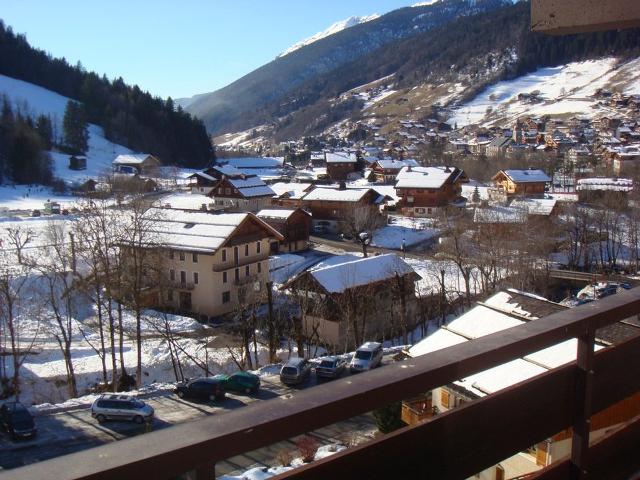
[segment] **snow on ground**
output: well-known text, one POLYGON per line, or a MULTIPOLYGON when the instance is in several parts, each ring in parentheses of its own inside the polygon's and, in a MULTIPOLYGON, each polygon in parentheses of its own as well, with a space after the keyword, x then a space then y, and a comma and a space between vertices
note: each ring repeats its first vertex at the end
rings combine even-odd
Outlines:
POLYGON ((435 239, 439 235, 439 231, 431 227, 428 221, 421 219, 413 219, 405 217, 394 216, 389 218, 392 223, 375 231, 373 235, 372 245, 379 247, 393 249, 401 249, 403 245, 406 248, 435 239))
POLYGON ((617 67, 617 59, 611 57, 597 60, 571 63, 561 66, 538 69, 534 72, 512 80, 500 82, 486 89, 472 100, 459 108, 453 110, 453 116, 448 120, 451 125, 456 124, 460 127, 486 121, 487 109, 491 108, 502 120, 515 118, 520 115, 541 116, 547 114, 574 114, 591 117, 603 111, 592 108, 596 103, 592 96, 598 88, 605 88, 611 83, 615 83, 621 70, 628 72, 625 81, 624 90, 628 92, 640 90, 640 58, 617 67), (518 101, 517 97, 519 93, 530 93, 537 90, 545 100, 541 103, 533 104, 518 101))
POLYGON ((393 94, 397 91, 391 88, 386 88, 379 93, 375 96, 369 99, 363 106, 363 111, 371 107, 393 94))
POLYGON ((0 186, 0 216, 7 210, 30 210, 37 209, 42 210, 44 207, 44 203, 48 200, 60 203, 61 207, 68 209, 77 205, 79 197, 67 195, 58 195, 53 193, 50 188, 37 185, 36 186, 22 185, 6 186, 0 186))
MULTIPOLYGON (((4 94, 10 99, 15 109, 28 116, 35 117, 42 114, 50 116, 54 127, 54 131, 63 132, 62 123, 66 106, 69 98, 36 85, 9 77, 0 74, 0 95, 4 94)), ((109 141, 105 139, 103 129, 97 125, 89 124, 89 150, 86 155, 87 161, 87 170, 76 171, 68 169, 69 155, 51 151, 54 167, 54 174, 69 183, 82 182, 88 178, 97 178, 103 173, 111 170, 111 163, 117 155, 135 153, 127 148, 109 141)))

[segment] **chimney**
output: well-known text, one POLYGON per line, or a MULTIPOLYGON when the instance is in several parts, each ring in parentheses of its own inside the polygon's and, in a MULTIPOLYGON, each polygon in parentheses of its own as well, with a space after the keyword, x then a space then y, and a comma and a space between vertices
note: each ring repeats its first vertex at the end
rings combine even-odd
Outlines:
POLYGON ((411 172, 412 171, 412 167, 413 166, 409 165, 407 167, 407 172, 411 172))
POLYGON ((339 184, 339 188, 337 189, 342 190, 346 190, 346 185, 344 181, 341 181, 339 184))
POLYGON ((450 167, 448 166, 446 166, 445 171, 446 173, 450 173, 451 171, 450 167))

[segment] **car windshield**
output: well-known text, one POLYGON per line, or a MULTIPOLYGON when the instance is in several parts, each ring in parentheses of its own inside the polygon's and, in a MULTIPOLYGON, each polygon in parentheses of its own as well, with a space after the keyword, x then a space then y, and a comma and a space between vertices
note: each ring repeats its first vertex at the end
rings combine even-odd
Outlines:
POLYGON ((336 363, 335 360, 323 360, 320 364, 321 367, 331 368, 334 367, 335 363, 336 363))
POLYGON ((282 372, 283 374, 288 375, 296 375, 297 373, 297 369, 294 367, 283 367, 282 372))
POLYGON ((365 360, 370 360, 372 356, 372 352, 368 351, 356 351, 355 356, 356 359, 365 360))

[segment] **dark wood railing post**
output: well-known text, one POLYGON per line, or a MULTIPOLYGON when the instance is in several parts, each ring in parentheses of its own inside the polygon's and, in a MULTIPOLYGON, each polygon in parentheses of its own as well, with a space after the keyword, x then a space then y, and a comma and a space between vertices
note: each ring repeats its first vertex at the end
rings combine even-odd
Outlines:
POLYGON ((575 395, 575 405, 573 427, 571 458, 571 480, 584 480, 588 478, 588 461, 589 441, 592 406, 592 399, 594 376, 594 359, 595 329, 590 325, 587 333, 577 338, 578 343, 577 352, 577 373, 575 395))
POLYGON ((193 480, 215 480, 216 475, 215 474, 215 462, 211 461, 200 465, 196 467, 194 471, 195 475, 193 476, 193 480))

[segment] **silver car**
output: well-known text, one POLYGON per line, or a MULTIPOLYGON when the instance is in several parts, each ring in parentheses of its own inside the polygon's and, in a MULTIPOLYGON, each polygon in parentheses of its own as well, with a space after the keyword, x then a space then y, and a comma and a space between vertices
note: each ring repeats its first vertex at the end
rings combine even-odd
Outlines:
POLYGON ((146 403, 131 396, 126 395, 108 394, 103 394, 94 401, 91 408, 91 413, 92 417, 97 419, 100 424, 108 420, 120 420, 133 421, 140 424, 151 421, 154 415, 154 409, 146 403))
POLYGON ((366 342, 357 349, 350 363, 349 368, 352 373, 360 372, 370 370, 380 365, 383 357, 383 351, 382 344, 377 342, 366 342))
POLYGON ((294 385, 302 383, 310 377, 311 371, 311 365, 309 361, 303 358, 294 357, 289 359, 287 363, 281 368, 280 375, 281 382, 287 385, 294 385))

